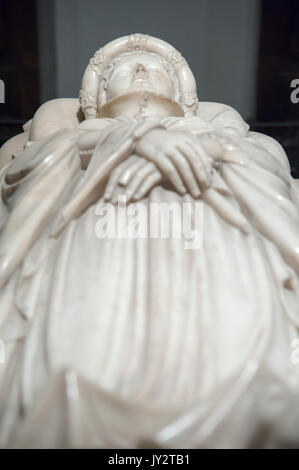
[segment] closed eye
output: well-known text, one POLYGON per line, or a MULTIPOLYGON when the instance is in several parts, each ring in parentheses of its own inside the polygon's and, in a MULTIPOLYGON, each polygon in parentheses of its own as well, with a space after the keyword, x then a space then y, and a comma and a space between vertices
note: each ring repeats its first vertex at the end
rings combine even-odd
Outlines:
POLYGON ((158 78, 163 77, 164 79, 165 75, 161 70, 155 68, 151 68, 150 71, 151 76, 156 77, 160 77, 158 78))
POLYGON ((113 79, 118 79, 127 78, 130 74, 130 70, 121 70, 123 71, 115 72, 113 75, 113 79))

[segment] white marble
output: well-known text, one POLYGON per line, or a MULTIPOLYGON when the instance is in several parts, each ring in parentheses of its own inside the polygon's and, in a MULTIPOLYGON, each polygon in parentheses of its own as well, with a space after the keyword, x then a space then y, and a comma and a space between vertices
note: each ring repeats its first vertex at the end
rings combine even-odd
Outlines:
POLYGON ((251 131, 238 112, 226 105, 198 101, 194 76, 181 54, 163 40, 139 34, 117 39, 96 52, 85 69, 79 99, 53 100, 42 105, 21 134, 3 146, 0 153, 0 338, 5 347, 5 363, 0 365, 0 446, 7 447, 140 447, 147 445, 158 447, 275 447, 299 445, 299 413, 296 405, 299 389, 299 365, 292 361, 292 342, 298 337, 299 315, 299 229, 298 188, 291 176, 288 160, 281 146, 271 138, 251 131), (106 225, 121 224, 120 204, 125 197, 131 215, 142 207, 146 216, 137 231, 146 227, 153 206, 174 206, 196 222, 198 206, 202 217, 192 233, 201 243, 192 249, 186 249, 186 239, 174 236, 181 223, 176 215, 168 237, 99 237, 99 217, 107 206, 106 225))

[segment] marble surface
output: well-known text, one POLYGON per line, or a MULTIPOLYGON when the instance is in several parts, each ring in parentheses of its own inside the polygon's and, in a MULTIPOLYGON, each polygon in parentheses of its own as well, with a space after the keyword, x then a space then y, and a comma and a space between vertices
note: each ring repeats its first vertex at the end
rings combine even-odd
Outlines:
POLYGON ((56 99, 42 105, 22 133, 9 141, 0 149, 0 338, 5 347, 5 362, 0 365, 0 447, 177 447, 298 447, 299 413, 296 406, 299 389, 299 366, 294 355, 299 323, 299 231, 298 186, 290 174, 289 162, 281 146, 270 137, 251 131, 237 111, 225 104, 198 101, 195 78, 183 56, 166 42, 140 33, 117 39, 98 50, 90 60, 83 77, 79 99, 56 99), (151 237, 148 228, 152 207, 176 208, 167 236, 151 237), (121 223, 120 201, 132 217, 139 209, 145 215, 133 229, 129 218, 125 221, 126 234, 103 237, 103 229, 121 223), (190 248, 191 239, 178 236, 180 213, 189 225, 193 222, 192 238, 200 242, 190 248))

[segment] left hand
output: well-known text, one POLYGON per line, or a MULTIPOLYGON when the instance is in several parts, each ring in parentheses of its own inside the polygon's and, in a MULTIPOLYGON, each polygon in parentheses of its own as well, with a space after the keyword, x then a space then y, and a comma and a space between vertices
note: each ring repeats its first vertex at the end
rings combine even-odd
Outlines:
POLYGON ((146 196, 153 187, 162 182, 163 178, 162 173, 158 170, 154 164, 141 157, 136 155, 132 155, 114 169, 107 184, 104 195, 105 201, 115 203, 118 201, 118 197, 121 195, 126 197, 126 202, 135 201, 139 200, 146 196))

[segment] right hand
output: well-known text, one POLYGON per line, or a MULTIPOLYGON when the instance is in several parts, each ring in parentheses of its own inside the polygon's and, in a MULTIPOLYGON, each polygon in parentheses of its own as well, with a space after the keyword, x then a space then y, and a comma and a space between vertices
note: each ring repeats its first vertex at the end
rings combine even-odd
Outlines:
POLYGON ((202 190, 208 187, 211 182, 212 164, 213 160, 207 154, 202 147, 198 138, 189 132, 183 131, 174 131, 163 129, 153 129, 140 139, 136 146, 136 153, 154 164, 161 172, 173 185, 179 194, 184 194, 188 192, 195 198, 199 197, 202 190))

